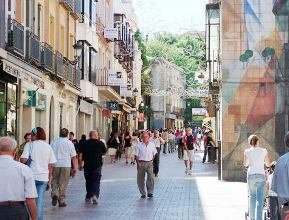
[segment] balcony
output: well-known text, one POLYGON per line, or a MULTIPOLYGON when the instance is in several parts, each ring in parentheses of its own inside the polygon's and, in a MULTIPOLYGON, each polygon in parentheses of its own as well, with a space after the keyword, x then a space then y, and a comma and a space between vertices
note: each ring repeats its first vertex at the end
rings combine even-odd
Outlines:
POLYGON ((74 11, 74 0, 60 0, 60 4, 64 6, 67 10, 72 11, 74 11))
POLYGON ((37 64, 40 64, 40 44, 39 37, 36 35, 30 30, 26 30, 26 58, 31 62, 33 62, 37 64))
POLYGON ((96 69, 96 83, 94 84, 99 85, 108 85, 108 72, 107 68, 99 68, 101 69, 96 69))
POLYGON ((62 78, 64 77, 63 64, 63 57, 61 53, 57 51, 55 53, 55 71, 56 75, 62 78))
POLYGON ((73 16, 77 19, 81 18, 81 4, 82 0, 74 0, 74 8, 72 12, 72 16, 73 16))
POLYGON ((75 84, 74 80, 75 70, 74 70, 75 68, 73 64, 69 61, 66 61, 66 78, 69 83, 74 84, 75 84))
POLYGON ((45 69, 49 71, 53 71, 53 48, 49 45, 47 43, 43 42, 41 48, 41 66, 45 68, 45 69))
POLYGON ((74 71, 73 77, 73 81, 74 85, 78 88, 80 88, 80 82, 81 74, 81 70, 77 67, 74 66, 73 73, 74 71))
POLYGON ((19 23, 15 20, 8 19, 8 35, 7 50, 10 50, 8 51, 16 53, 22 56, 24 56, 24 26, 19 23))

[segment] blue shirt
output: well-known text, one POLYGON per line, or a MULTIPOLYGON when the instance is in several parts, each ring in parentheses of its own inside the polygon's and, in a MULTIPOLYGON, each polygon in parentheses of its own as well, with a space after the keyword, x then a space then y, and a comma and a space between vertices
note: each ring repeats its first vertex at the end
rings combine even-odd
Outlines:
POLYGON ((274 172, 271 189, 275 192, 277 193, 279 199, 284 203, 288 201, 289 201, 289 153, 286 153, 286 154, 280 157, 277 161, 274 172))

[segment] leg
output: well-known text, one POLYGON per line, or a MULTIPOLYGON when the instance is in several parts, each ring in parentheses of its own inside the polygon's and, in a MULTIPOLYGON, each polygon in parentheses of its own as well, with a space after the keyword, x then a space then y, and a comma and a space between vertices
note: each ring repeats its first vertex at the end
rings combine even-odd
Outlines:
POLYGON ((160 150, 161 149, 157 148, 158 153, 156 154, 154 159, 153 162, 153 173, 157 176, 159 172, 159 164, 160 150))
POLYGON ((146 168, 147 176, 146 185, 148 194, 153 194, 154 192, 154 181, 153 170, 153 166, 152 162, 148 162, 147 164, 146 162, 146 168))
POLYGON ((205 163, 207 156, 208 152, 208 148, 206 147, 205 146, 204 150, 203 163, 205 163))
POLYGON ((257 181, 258 181, 256 184, 257 188, 256 189, 256 202, 255 219, 258 220, 262 220, 263 214, 264 196, 264 190, 266 181, 264 176, 261 175, 257 177, 257 181))
POLYGON ((211 162, 212 162, 212 153, 211 148, 213 147, 207 147, 208 151, 208 161, 211 162))
POLYGON ((70 166, 69 168, 67 167, 63 167, 61 168, 60 169, 59 186, 59 203, 65 203, 65 194, 68 184, 70 176, 70 166))
POLYGON ((146 195, 145 188, 145 173, 144 164, 141 162, 140 161, 139 167, 137 169, 137 182, 139 190, 141 195, 146 195))
POLYGON ((281 220, 281 218, 279 216, 279 210, 278 197, 276 196, 269 196, 269 202, 270 218, 272 219, 281 220))
POLYGON ((38 220, 43 220, 43 203, 44 193, 46 189, 47 183, 48 182, 40 181, 36 181, 38 180, 35 181, 37 193, 38 194, 38 198, 36 200, 38 215, 38 220))
POLYGON ((54 196, 58 198, 59 196, 59 182, 60 172, 60 168, 58 167, 54 167, 53 170, 52 174, 51 187, 52 189, 51 194, 51 198, 55 197, 54 196))
POLYGON ((92 186, 92 182, 91 178, 92 180, 91 175, 92 175, 90 170, 84 170, 84 172, 86 183, 86 199, 91 199, 93 197, 92 186))
POLYGON ((101 167, 97 168, 97 169, 93 171, 92 182, 92 186, 93 196, 97 196, 95 197, 99 198, 100 190, 100 182, 102 174, 101 173, 101 167))
POLYGON ((254 219, 256 207, 256 190, 258 189, 256 189, 254 176, 249 176, 247 182, 248 182, 249 194, 249 215, 250 219, 254 219))

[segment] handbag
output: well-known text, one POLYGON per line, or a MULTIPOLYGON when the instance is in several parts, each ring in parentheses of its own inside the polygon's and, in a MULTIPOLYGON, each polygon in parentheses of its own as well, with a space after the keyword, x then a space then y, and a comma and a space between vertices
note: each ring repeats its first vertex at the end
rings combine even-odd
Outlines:
POLYGON ((30 146, 28 159, 27 160, 25 164, 26 165, 30 167, 32 162, 33 161, 31 156, 32 150, 33 145, 31 141, 30 144, 30 146))

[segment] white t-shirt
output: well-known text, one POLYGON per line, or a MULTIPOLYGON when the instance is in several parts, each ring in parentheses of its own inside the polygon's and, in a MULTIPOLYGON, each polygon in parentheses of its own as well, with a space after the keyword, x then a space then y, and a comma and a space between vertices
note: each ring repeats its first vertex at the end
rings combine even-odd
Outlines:
POLYGON ((37 193, 34 179, 30 168, 20 162, 14 161, 12 157, 7 155, 0 155, 0 168, 1 172, 0 185, 0 202, 11 201, 24 201, 28 198, 37 198, 37 193))
POLYGON ((57 161, 54 166, 55 167, 71 167, 71 158, 76 156, 76 153, 74 145, 68 138, 60 137, 56 139, 51 143, 51 146, 54 152, 57 161))
POLYGON ((25 145, 24 150, 20 158, 24 158, 28 159, 29 155, 30 147, 32 147, 31 154, 32 161, 31 166, 30 165, 35 180, 42 181, 48 181, 48 176, 49 172, 48 167, 49 164, 53 164, 57 162, 53 151, 50 145, 47 143, 41 140, 34 140, 36 141, 29 142, 25 145))
POLYGON ((265 174, 264 167, 265 156, 266 156, 268 152, 267 151, 265 148, 257 147, 251 147, 247 149, 246 149, 244 153, 247 157, 249 161, 248 175, 255 174, 265 174))

